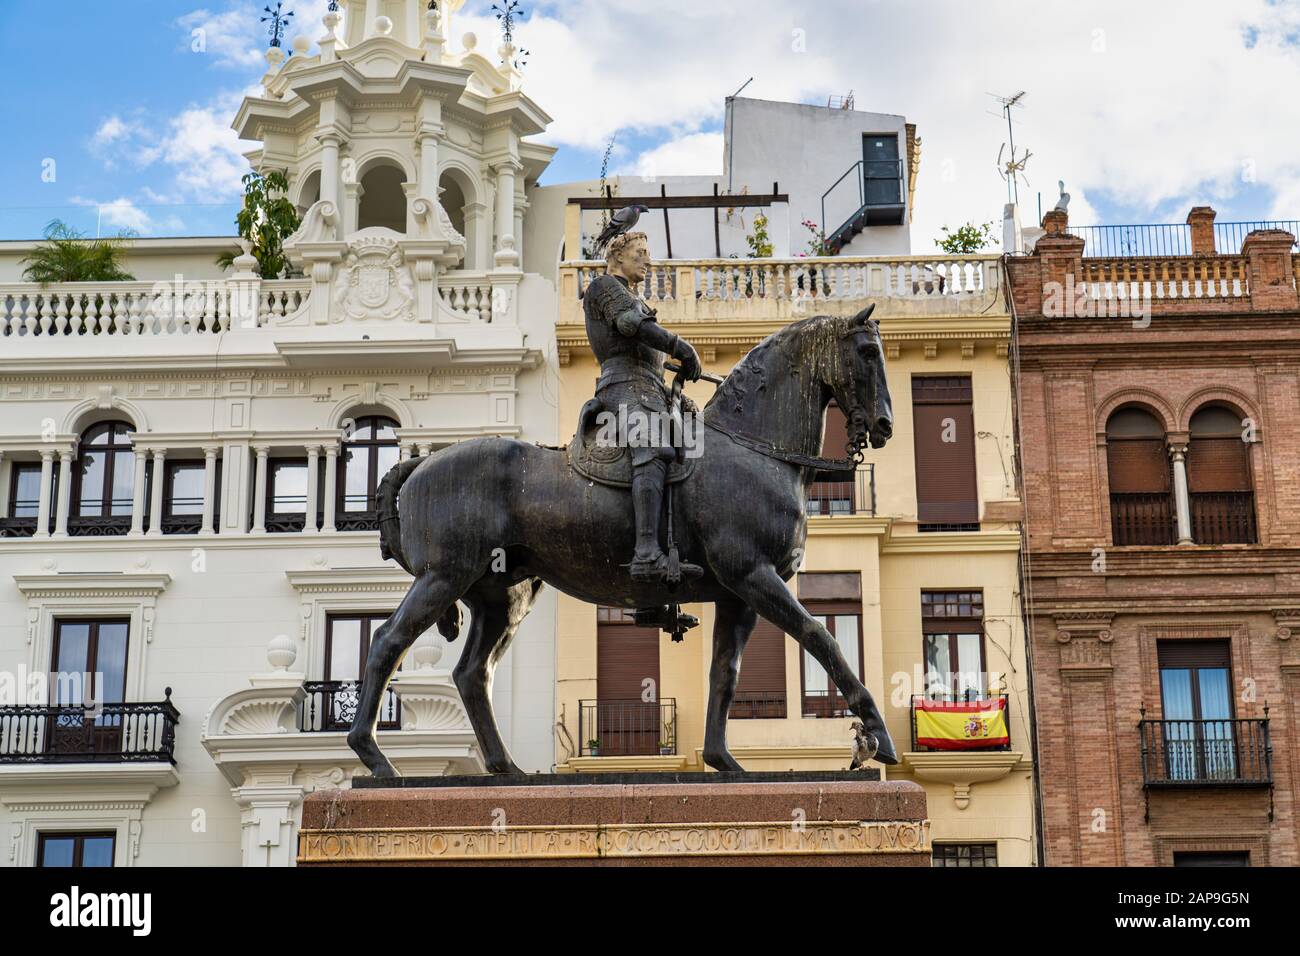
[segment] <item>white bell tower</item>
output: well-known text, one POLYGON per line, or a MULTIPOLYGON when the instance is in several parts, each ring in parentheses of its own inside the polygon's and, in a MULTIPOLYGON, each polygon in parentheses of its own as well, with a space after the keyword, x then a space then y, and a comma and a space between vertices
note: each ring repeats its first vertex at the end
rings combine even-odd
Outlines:
POLYGON ((357 287, 353 270, 372 268, 367 285, 375 299, 379 288, 411 289, 411 303, 349 303, 348 321, 371 311, 428 322, 438 321, 445 295, 439 295, 438 276, 456 272, 485 274, 492 287, 490 303, 477 301, 472 314, 503 320, 515 304, 509 288, 519 283, 526 181, 535 181, 555 151, 526 140, 543 131, 551 120, 523 91, 513 45, 502 43, 495 62, 478 52, 478 37, 467 32, 451 50, 450 25, 463 0, 337 0, 324 16, 314 55, 310 36, 294 37, 290 56, 277 46, 268 50, 262 95, 246 97, 233 125, 241 137, 264 144, 249 157, 256 168, 287 170, 291 199, 303 214, 302 228, 285 244, 288 255, 313 280, 313 322, 339 321, 326 304, 344 294, 338 284, 345 279, 357 287), (382 264, 395 272, 388 283, 380 283, 372 272, 382 264))

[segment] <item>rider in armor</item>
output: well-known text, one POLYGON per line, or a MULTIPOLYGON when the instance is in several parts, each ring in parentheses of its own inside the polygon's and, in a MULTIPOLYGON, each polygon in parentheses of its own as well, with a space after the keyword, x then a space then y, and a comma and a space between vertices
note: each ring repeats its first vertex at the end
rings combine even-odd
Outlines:
MULTIPOLYGON (((671 401, 662 377, 667 356, 678 360, 688 381, 696 381, 703 371, 697 352, 687 341, 663 328, 636 290, 645 280, 650 264, 647 235, 629 232, 614 239, 607 251, 607 273, 592 280, 584 295, 585 329, 601 370, 595 395, 606 411, 619 416, 619 421, 646 420, 668 421, 671 401)), ((668 578, 668 561, 659 541, 660 514, 669 467, 676 457, 671 429, 654 428, 640 431, 640 438, 632 441, 620 430, 620 443, 632 446, 632 495, 635 514, 636 550, 628 571, 635 582, 660 583, 668 578)), ((697 565, 681 564, 681 573, 687 577, 698 577, 703 571, 697 565)))

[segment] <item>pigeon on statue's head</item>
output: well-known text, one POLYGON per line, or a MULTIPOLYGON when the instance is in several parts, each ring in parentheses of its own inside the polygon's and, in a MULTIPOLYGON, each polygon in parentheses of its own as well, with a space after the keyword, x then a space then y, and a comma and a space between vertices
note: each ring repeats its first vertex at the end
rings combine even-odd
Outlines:
POLYGON ((648 207, 638 204, 621 208, 612 216, 608 224, 597 239, 596 247, 603 250, 613 239, 630 231, 638 222, 641 214, 649 211, 648 207))

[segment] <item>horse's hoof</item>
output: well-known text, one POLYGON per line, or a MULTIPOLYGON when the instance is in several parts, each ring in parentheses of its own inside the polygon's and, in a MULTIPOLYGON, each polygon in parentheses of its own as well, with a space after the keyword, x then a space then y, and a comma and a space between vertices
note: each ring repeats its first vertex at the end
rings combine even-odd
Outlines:
POLYGON ((744 769, 732 756, 729 752, 724 751, 718 754, 704 754, 702 759, 705 764, 716 771, 725 772, 744 773, 744 769))

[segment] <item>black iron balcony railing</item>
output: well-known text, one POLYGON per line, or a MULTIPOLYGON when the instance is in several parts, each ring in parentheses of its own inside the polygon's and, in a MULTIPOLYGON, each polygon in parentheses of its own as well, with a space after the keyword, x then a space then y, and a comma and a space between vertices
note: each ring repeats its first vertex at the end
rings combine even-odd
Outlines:
MULTIPOLYGON (((301 707, 299 727, 303 733, 332 733, 349 731, 356 715, 360 686, 359 682, 343 681, 304 682, 305 698, 301 707)), ((401 712, 400 699, 393 689, 389 688, 382 701, 377 730, 401 730, 401 712)))
MULTIPOLYGON (((1069 226, 1069 232, 1085 240, 1084 256, 1090 258, 1167 258, 1193 255, 1192 230, 1186 223, 1154 224, 1069 226)), ((1246 236, 1252 231, 1266 229, 1281 229, 1300 236, 1300 222, 1293 220, 1229 222, 1214 222, 1215 252, 1220 255, 1238 255, 1246 236)))
POLYGON ((876 492, 873 463, 860 468, 849 480, 820 480, 825 476, 819 475, 809 488, 807 499, 807 512, 809 516, 865 515, 873 517, 876 513, 876 492))
POLYGON ((1257 544, 1256 518, 1253 492, 1194 492, 1189 495, 1193 541, 1198 545, 1257 544))
POLYGON ((728 715, 730 719, 784 719, 787 715, 787 700, 784 692, 737 692, 728 715))
POLYGON ((1191 720, 1141 720, 1139 724, 1145 787, 1267 787, 1272 785, 1271 745, 1267 712, 1263 719, 1191 720))
POLYGON ((130 515, 120 516, 95 516, 91 517, 73 516, 68 519, 68 534, 72 537, 124 536, 129 533, 132 525, 132 519, 130 515))
POLYGON ((1175 509, 1172 495, 1168 493, 1112 493, 1110 497, 1112 520, 1112 533, 1114 546, 1149 546, 1172 545, 1177 542, 1175 509))
POLYGON ((616 756, 675 755, 677 751, 676 702, 672 697, 654 702, 635 700, 585 700, 579 702, 579 727, 580 755, 593 757, 616 756))
POLYGON ((802 716, 808 718, 830 719, 855 716, 847 702, 837 691, 825 690, 804 690, 802 694, 802 716))
POLYGON ((180 716, 170 699, 171 688, 167 688, 164 701, 156 703, 123 703, 103 704, 89 710, 81 706, 36 705, 0 707, 0 763, 106 763, 160 761, 174 763, 175 728, 180 716))
POLYGON ((0 518, 0 538, 32 537, 35 533, 37 525, 37 517, 11 517, 9 518, 0 518))
POLYGON ((336 515, 336 530, 341 532, 378 531, 378 519, 377 512, 366 512, 342 513, 336 515))
MULTIPOLYGON (((957 750, 964 752, 1005 752, 1011 750, 1009 730, 1011 724, 1009 698, 1006 694, 991 694, 968 690, 961 695, 949 694, 942 696, 913 697, 911 705, 911 739, 913 752, 945 752, 957 750), (923 711, 928 707, 936 709, 954 705, 964 707, 978 707, 983 713, 994 714, 1000 710, 1007 731, 1006 736, 991 738, 988 743, 979 739, 970 739, 965 735, 932 743, 918 740, 918 711, 923 711)), ((972 729, 982 731, 983 727, 978 720, 972 729)))

